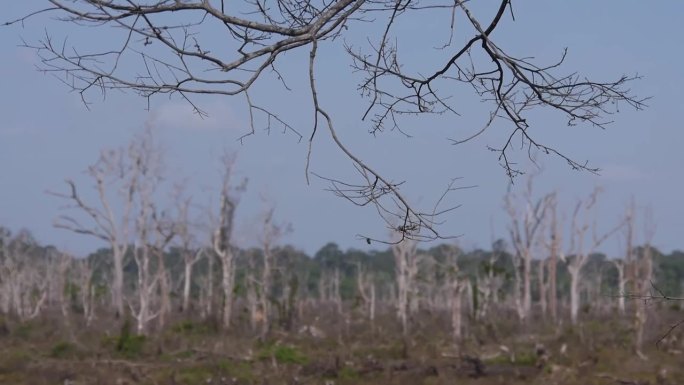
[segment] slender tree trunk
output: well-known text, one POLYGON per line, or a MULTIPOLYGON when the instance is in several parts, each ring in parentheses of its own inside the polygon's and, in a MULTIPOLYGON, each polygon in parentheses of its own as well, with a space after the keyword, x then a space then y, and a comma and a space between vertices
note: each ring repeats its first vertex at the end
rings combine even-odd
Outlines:
MULTIPOLYGON (((636 271, 638 278, 637 289, 638 287, 638 295, 648 295, 649 288, 653 275, 653 269, 652 252, 650 244, 652 233, 647 233, 647 243, 644 248, 640 257, 635 261, 638 265, 636 271)), ((635 341, 635 349, 638 356, 643 359, 648 359, 643 352, 644 331, 648 318, 646 302, 642 300, 638 300, 635 304, 635 328, 636 332, 635 341)), ((650 229, 646 232, 654 230, 650 229)))
POLYGON ((548 268, 549 285, 548 289, 548 293, 550 312, 552 320, 556 322, 558 318, 558 311, 557 288, 557 254, 552 254, 549 261, 548 268))
POLYGON ((184 281, 183 292, 182 311, 187 312, 190 307, 190 299, 192 278, 193 264, 186 261, 184 267, 184 281))
POLYGON ((561 237, 557 215, 557 197, 555 193, 550 198, 551 213, 550 236, 550 243, 546 246, 549 252, 548 267, 548 299, 551 317, 554 323, 556 323, 558 319, 558 308, 557 273, 558 260, 561 250, 561 237))
POLYGON ((524 256, 523 267, 524 267, 523 274, 523 306, 525 317, 529 317, 531 310, 531 272, 532 268, 531 263, 531 254, 526 252, 524 256))
POLYGON ((233 256, 231 251, 227 251, 221 259, 222 265, 222 281, 223 299, 222 324, 223 328, 227 330, 230 326, 232 314, 234 279, 234 263, 233 256))
POLYGON ((213 237, 213 247, 214 251, 221 261, 222 267, 222 278, 221 285, 223 292, 223 302, 222 325, 226 331, 230 326, 232 313, 235 267, 235 258, 233 250, 232 237, 234 217, 237 204, 237 200, 230 195, 230 186, 229 184, 234 158, 224 157, 224 163, 225 171, 223 179, 223 186, 221 191, 220 204, 220 216, 218 226, 215 231, 213 237))
POLYGON ((369 315, 370 324, 371 322, 371 327, 374 332, 375 328, 375 324, 376 302, 376 291, 374 283, 371 280, 369 289, 370 293, 369 315))
POLYGON ((214 292, 214 256, 210 254, 207 256, 208 260, 207 294, 206 313, 207 318, 213 314, 214 292))
POLYGON ((577 324, 578 318, 579 309, 580 301, 580 275, 581 267, 568 266, 568 271, 570 274, 571 281, 570 288, 570 303, 571 321, 573 325, 577 324))
POLYGON ((158 322, 159 330, 163 330, 166 324, 167 316, 172 312, 171 299, 171 292, 169 280, 169 273, 166 268, 164 258, 164 251, 158 251, 158 267, 159 283, 160 304, 158 322))
POLYGON ((620 263, 615 265, 618 272, 618 292, 617 296, 618 304, 618 310, 621 316, 625 314, 625 306, 626 286, 626 282, 624 268, 624 264, 620 263))
POLYGON ((451 313, 452 335, 454 346, 459 349, 462 338, 462 300, 464 288, 464 284, 457 279, 454 279, 451 286, 451 313))
POLYGON ((262 272, 260 296, 261 300, 261 336, 262 339, 266 337, 271 327, 270 312, 271 314, 270 298, 272 271, 272 257, 270 247, 270 241, 267 246, 268 250, 264 252, 264 263, 262 272))
POLYGON ((124 253, 115 246, 113 247, 113 260, 114 264, 113 268, 112 287, 112 302, 115 309, 115 317, 118 318, 124 316, 123 280, 123 263, 124 253))
POLYGON ((548 282, 545 276, 547 261, 545 260, 540 260, 538 264, 538 274, 539 294, 540 304, 542 316, 545 321, 547 318, 547 314, 548 306, 547 308, 548 286, 548 282))

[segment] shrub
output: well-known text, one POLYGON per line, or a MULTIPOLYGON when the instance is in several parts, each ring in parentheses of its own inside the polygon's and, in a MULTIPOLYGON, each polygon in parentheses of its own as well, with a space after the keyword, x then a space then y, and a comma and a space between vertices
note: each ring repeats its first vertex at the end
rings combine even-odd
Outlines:
POLYGON ((102 344, 108 348, 113 349, 117 353, 127 358, 134 358, 138 357, 142 354, 146 338, 144 335, 138 335, 130 332, 130 327, 131 329, 130 320, 126 319, 123 324, 120 333, 118 337, 103 337, 102 344))
POLYGON ((309 361, 306 355, 294 347, 285 345, 271 345, 263 348, 257 356, 260 359, 265 359, 273 357, 278 363, 287 364, 305 364, 309 361))
POLYGON ((50 356, 54 358, 67 358, 72 357, 77 354, 77 349, 75 345, 69 342, 65 341, 61 341, 52 346, 50 353, 50 356))

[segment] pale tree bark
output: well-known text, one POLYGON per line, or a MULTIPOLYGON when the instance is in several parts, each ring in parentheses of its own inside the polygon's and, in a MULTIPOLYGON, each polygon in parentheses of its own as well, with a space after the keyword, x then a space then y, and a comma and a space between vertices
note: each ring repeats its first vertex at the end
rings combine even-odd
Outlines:
POLYGON ((547 276, 547 267, 549 260, 540 260, 537 266, 538 270, 537 272, 539 295, 539 300, 542 316, 545 320, 547 318, 548 308, 548 304, 547 300, 549 295, 549 280, 547 276))
POLYGON ((201 280, 202 283, 200 293, 200 304, 202 311, 202 318, 205 319, 209 317, 213 314, 214 292, 214 265, 215 253, 209 253, 205 256, 207 259, 207 273, 201 280))
POLYGON ((576 206, 572 218, 570 251, 567 255, 569 260, 567 267, 571 279, 570 288, 570 300, 571 322, 575 325, 578 321, 578 316, 580 304, 580 284, 583 277, 583 268, 586 264, 590 255, 594 253, 597 248, 624 225, 624 220, 608 231, 600 235, 598 234, 595 221, 590 225, 588 219, 590 212, 595 209, 600 189, 596 188, 586 201, 579 201, 576 206), (592 235, 588 247, 584 245, 587 240, 587 233, 590 228, 592 229, 592 235), (583 218, 581 224, 579 217, 581 211, 583 218))
POLYGON ((408 316, 409 316, 411 296, 417 271, 417 257, 416 253, 417 245, 415 241, 405 239, 396 244, 392 245, 392 250, 395 262, 395 274, 397 294, 397 315, 400 321, 402 330, 402 335, 407 338, 409 331, 408 316))
POLYGON ((22 230, 12 238, 10 232, 2 232, 2 257, 0 269, 0 279, 3 283, 6 299, 6 313, 13 313, 22 321, 30 320, 38 316, 44 307, 48 298, 49 266, 49 261, 35 258, 36 242, 28 231, 22 230))
POLYGON ((137 266, 137 301, 128 301, 130 310, 137 323, 137 334, 144 334, 148 333, 148 323, 168 310, 168 280, 165 287, 161 282, 167 279, 164 261, 164 253, 168 245, 175 236, 174 223, 168 220, 166 215, 158 210, 155 204, 156 192, 163 179, 162 172, 162 154, 153 141, 152 132, 148 129, 141 138, 133 141, 129 147, 128 155, 136 170, 137 179, 133 183, 133 201, 136 208, 135 227, 136 234, 133 252, 134 260, 137 266), (153 310, 155 293, 160 295, 160 304, 156 312, 153 310), (153 272, 151 263, 154 258, 157 262, 157 269, 153 272))
POLYGON ((153 217, 155 232, 154 244, 152 249, 157 261, 157 272, 159 287, 158 293, 160 302, 159 313, 157 318, 159 329, 162 331, 166 324, 167 318, 171 313, 172 309, 171 300, 171 294, 172 290, 170 280, 170 273, 166 266, 165 253, 169 244, 176 236, 176 228, 177 222, 171 222, 164 219, 164 215, 160 218, 156 213, 153 217))
POLYGON ((195 251, 183 248, 182 252, 183 254, 184 269, 183 282, 183 297, 180 312, 188 312, 191 308, 190 302, 193 271, 194 266, 202 257, 203 253, 203 249, 199 248, 195 251))
MULTIPOLYGON (((634 260, 634 280, 637 297, 646 298, 649 294, 653 278, 653 258, 652 243, 655 232, 655 225, 652 219, 652 213, 649 208, 646 212, 644 223, 644 232, 645 244, 641 252, 634 260)), ((635 351, 638 356, 644 360, 648 357, 643 353, 644 331, 648 316, 647 305, 645 300, 637 300, 635 304, 635 316, 634 320, 635 332, 635 351)))
POLYGON ((372 330, 375 330, 375 321, 376 302, 375 294, 376 296, 374 279, 373 275, 369 273, 362 267, 361 263, 357 263, 357 289, 363 303, 363 313, 370 323, 372 330))
MULTIPOLYGON (((213 250, 221 262, 222 272, 221 286, 223 294, 222 320, 221 324, 225 331, 230 327, 232 314, 232 307, 234 298, 233 294, 235 274, 235 261, 234 248, 232 244, 232 237, 235 212, 237 205, 237 199, 231 195, 231 184, 232 168, 234 164, 234 157, 225 156, 223 160, 224 172, 220 197, 219 223, 213 234, 213 250)), ((244 182, 237 188, 240 190, 244 189, 244 182)))
POLYGON ((7 268, 7 261, 10 257, 10 252, 11 232, 7 229, 1 226, 0 227, 0 312, 5 315, 10 314, 11 302, 11 288, 9 284, 9 277, 8 279, 9 272, 7 268))
POLYGON ((152 296, 157 287, 159 275, 152 273, 150 265, 152 250, 148 243, 150 235, 151 227, 149 222, 151 214, 149 211, 151 208, 148 202, 141 202, 140 211, 136 220, 136 231, 138 236, 134 245, 133 254, 135 262, 137 266, 137 311, 134 307, 133 303, 129 300, 129 305, 131 312, 137 323, 137 334, 146 334, 147 323, 156 317, 158 313, 154 314, 151 309, 152 296))
POLYGON ((75 279, 78 284, 81 304, 86 326, 90 326, 95 317, 95 288, 92 281, 93 277, 93 268, 89 259, 84 259, 82 260, 74 261, 73 266, 75 279))
POLYGON ((183 263, 183 280, 182 299, 180 308, 180 312, 186 312, 190 310, 190 300, 194 265, 201 260, 204 250, 197 244, 197 240, 192 228, 190 217, 191 198, 181 198, 182 194, 180 187, 176 194, 176 206, 175 231, 177 235, 177 244, 183 263))
POLYGON ((132 235, 131 231, 133 224, 129 221, 134 207, 141 169, 133 149, 136 142, 145 138, 134 138, 128 149, 121 148, 114 150, 102 150, 97 162, 88 168, 87 175, 94 180, 98 198, 96 203, 89 203, 83 200, 75 183, 71 180, 66 180, 69 189, 67 193, 50 193, 65 200, 70 203, 69 207, 88 220, 89 224, 83 223, 78 217, 69 215, 60 215, 55 221, 54 226, 63 229, 97 238, 107 243, 111 250, 113 264, 111 292, 112 302, 116 317, 122 316, 124 312, 123 269, 123 261, 128 249, 132 235), (106 189, 112 188, 119 200, 114 199, 106 189))
MULTIPOLYGON (((546 237, 542 237, 545 248, 548 254, 545 265, 546 269, 546 278, 545 288, 546 294, 544 302, 548 302, 548 307, 551 318, 554 323, 558 321, 558 311, 557 272, 558 260, 566 258, 562 253, 562 232, 560 228, 560 224, 558 218, 558 206, 557 193, 554 193, 549 196, 549 209, 550 215, 547 216, 548 220, 548 231, 549 229, 548 241, 546 241, 546 237)), ((543 275, 542 270, 539 275, 543 275)))
POLYGON ((635 208, 636 207, 633 198, 628 206, 625 217, 625 228, 624 232, 625 240, 625 255, 624 259, 617 259, 612 261, 613 265, 616 267, 618 275, 618 296, 617 294, 618 307, 620 314, 625 314, 625 298, 627 295, 627 285, 633 283, 634 260, 634 246, 635 208))
POLYGON ((497 270, 496 263, 502 254, 503 250, 499 249, 492 236, 492 251, 487 261, 484 265, 484 274, 478 277, 476 291, 477 289, 480 297, 479 306, 474 317, 478 320, 484 320, 488 315, 492 304, 499 304, 499 298, 498 294, 504 282, 501 272, 497 270))
POLYGON ((509 232, 515 251, 515 284, 514 299, 519 319, 523 321, 529 317, 531 309, 531 281, 533 249, 537 242, 537 234, 543 222, 546 210, 552 195, 550 194, 536 200, 533 197, 533 175, 527 179, 526 187, 520 200, 509 190, 505 197, 505 206, 511 221, 509 232), (520 205, 524 205, 524 209, 520 209, 520 205))
POLYGON ((469 285, 469 281, 456 278, 451 280, 449 290, 450 295, 449 298, 450 311, 451 315, 452 337, 455 348, 459 350, 463 335, 463 317, 462 300, 464 295, 467 291, 469 285))
POLYGON ((618 310, 621 316, 625 314, 625 304, 626 288, 627 280, 625 276, 625 261, 621 259, 617 259, 610 262, 615 266, 618 274, 618 292, 617 294, 618 310))
POLYGON ((259 289, 259 284, 255 275, 258 271, 256 264, 256 256, 249 256, 248 268, 246 274, 246 280, 248 287, 246 295, 247 305, 250 317, 250 326, 252 331, 255 333, 263 320, 263 314, 261 310, 261 301, 259 297, 260 294, 259 289))
POLYGON ((273 269, 275 265, 273 249, 274 244, 280 240, 285 234, 291 231, 290 224, 280 225, 274 223, 274 218, 275 209, 271 208, 266 211, 264 218, 262 239, 262 245, 263 257, 260 280, 258 283, 258 296, 260 303, 259 310, 261 326, 260 336, 263 340, 267 335, 271 327, 272 320, 271 297, 271 293, 273 277, 273 269))
POLYGON ((67 330, 72 331, 71 326, 71 319, 69 310, 70 306, 70 297, 69 299, 71 281, 70 283, 72 266, 74 261, 70 255, 62 253, 57 258, 57 269, 52 270, 57 273, 55 289, 57 290, 59 299, 58 299, 63 320, 67 330))
POLYGON ((331 284, 332 283, 331 287, 332 291, 331 296, 335 306, 336 312, 339 317, 342 317, 343 313, 343 307, 340 289, 340 279, 339 268, 336 267, 333 273, 331 284))
MULTIPOLYGON (((447 304, 451 322, 451 330, 453 345, 456 350, 459 351, 463 336, 463 296, 470 294, 470 298, 472 299, 472 293, 469 289, 471 284, 468 279, 462 276, 458 264, 458 256, 461 254, 459 248, 453 245, 448 245, 445 251, 445 263, 443 267, 446 286, 447 304)), ((472 304, 472 300, 468 300, 472 304)))

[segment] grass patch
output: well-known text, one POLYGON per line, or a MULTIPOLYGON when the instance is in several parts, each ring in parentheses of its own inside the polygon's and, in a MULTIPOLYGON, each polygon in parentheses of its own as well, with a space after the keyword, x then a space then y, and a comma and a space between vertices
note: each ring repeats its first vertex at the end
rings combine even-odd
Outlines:
POLYGON ((12 334, 16 337, 21 339, 26 340, 30 339, 34 333, 35 328, 34 327, 33 323, 29 322, 25 322, 20 324, 14 329, 14 330, 12 334))
POLYGON ((218 363, 218 367, 220 371, 224 373, 228 376, 235 379, 239 383, 244 383, 251 384, 255 382, 255 378, 252 367, 249 363, 245 362, 235 362, 228 360, 224 360, 218 363))
POLYGON ((9 351, 5 354, 0 357, 0 374, 4 373, 19 372, 23 371, 32 360, 33 354, 25 350, 15 350, 13 351, 9 351))
POLYGON ((171 329, 174 333, 186 335, 203 335, 212 333, 212 329, 206 324, 198 323, 191 321, 187 320, 178 323, 174 325, 171 329))
POLYGON ((137 358, 141 356, 143 352, 146 340, 146 336, 135 334, 130 331, 131 326, 129 320, 126 320, 122 326, 119 336, 113 337, 107 336, 103 337, 101 344, 106 348, 112 350, 117 354, 126 358, 137 358))
POLYGON ((519 354, 515 354, 512 358, 507 355, 500 355, 484 361, 485 365, 505 365, 528 366, 535 366, 537 362, 537 356, 532 353, 521 353, 519 354))
POLYGON ((342 368, 341 368, 338 373, 338 378, 342 380, 357 380, 360 376, 358 372, 358 371, 353 368, 346 366, 342 368))
POLYGON ((286 345, 267 345, 259 351, 256 358, 263 359, 275 358, 278 363, 285 364, 298 364, 300 365, 308 363, 308 358, 305 354, 295 347, 286 345))
POLYGON ((77 356, 78 352, 77 347, 73 344, 69 342, 65 341, 60 341, 53 345, 50 351, 49 357, 62 359, 67 358, 73 358, 77 356))
POLYGON ((203 366, 196 366, 192 367, 187 367, 179 369, 175 377, 176 382, 182 384, 188 385, 192 385, 207 384, 212 382, 214 376, 211 369, 207 367, 203 366))

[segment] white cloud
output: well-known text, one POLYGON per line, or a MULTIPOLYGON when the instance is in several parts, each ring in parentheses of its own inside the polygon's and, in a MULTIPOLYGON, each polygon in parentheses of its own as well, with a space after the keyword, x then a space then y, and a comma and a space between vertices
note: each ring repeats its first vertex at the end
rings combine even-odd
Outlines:
POLYGON ((632 181, 643 180, 648 176, 645 173, 636 167, 629 165, 608 164, 601 167, 600 175, 602 179, 607 179, 615 181, 632 181))
POLYGON ((0 125, 0 136, 7 137, 18 137, 29 134, 32 135, 37 133, 37 129, 36 131, 35 128, 28 126, 4 125, 0 125))
POLYGON ((195 112, 190 104, 177 101, 164 104, 152 109, 152 123, 166 129, 205 130, 230 129, 240 126, 237 119, 236 119, 232 110, 227 104, 214 102, 207 105, 197 105, 209 116, 201 116, 195 112))

